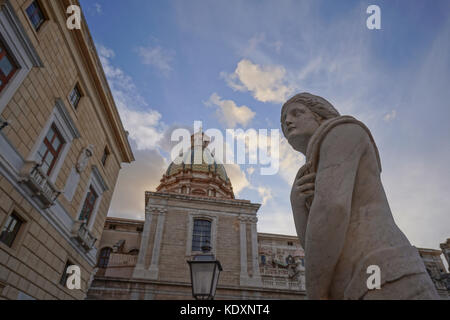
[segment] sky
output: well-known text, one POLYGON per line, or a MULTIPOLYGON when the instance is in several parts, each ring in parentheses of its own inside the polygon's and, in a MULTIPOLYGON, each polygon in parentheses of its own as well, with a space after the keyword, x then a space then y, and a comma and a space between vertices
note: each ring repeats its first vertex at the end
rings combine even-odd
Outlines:
MULTIPOLYGON (((381 176, 395 221, 414 246, 437 249, 450 235, 450 89, 450 1, 316 1, 284 0, 213 1, 79 0, 89 27, 136 158, 132 164, 124 164, 120 173, 109 212, 110 216, 144 219, 144 192, 155 190, 170 161, 171 133, 175 128, 193 128, 194 121, 202 121, 203 129, 216 128, 225 133, 226 129, 280 129, 280 112, 282 104, 290 97, 299 92, 309 92, 323 97, 332 103, 341 114, 354 116, 369 126, 380 152, 383 170, 381 176), (368 6, 374 4, 381 8, 381 30, 369 30, 366 25, 368 6)), ((259 165, 226 165, 237 198, 263 204, 258 213, 258 232, 296 235, 289 198, 292 182, 299 167, 304 164, 304 157, 292 149, 281 136, 280 145, 280 169, 276 175, 261 175, 259 165)))

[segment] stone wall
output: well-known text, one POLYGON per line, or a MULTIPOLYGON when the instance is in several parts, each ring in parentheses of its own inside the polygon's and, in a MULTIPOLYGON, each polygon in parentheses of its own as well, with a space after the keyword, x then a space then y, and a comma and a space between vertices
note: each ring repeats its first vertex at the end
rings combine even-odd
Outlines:
MULTIPOLYGON (((79 47, 90 48, 94 47, 86 25, 76 34, 68 30, 65 23, 68 1, 39 1, 47 20, 35 31, 24 10, 31 4, 31 0, 13 0, 1 5, 2 13, 9 9, 13 11, 41 62, 32 68, 20 84, 13 90, 11 98, 0 109, 1 118, 8 121, 9 125, 0 132, 0 233, 8 216, 14 211, 24 222, 11 248, 0 241, 0 298, 17 299, 20 292, 34 299, 83 299, 86 295, 89 279, 96 261, 96 246, 91 251, 81 247, 72 237, 73 222, 77 220, 89 186, 94 175, 98 175, 104 189, 88 232, 95 238, 100 239, 111 199, 122 162, 131 162, 133 157, 129 145, 121 145, 120 141, 126 141, 126 135, 120 123, 109 88, 100 83, 102 78, 97 56, 92 49, 88 55, 79 47), (90 158, 85 170, 80 173, 73 197, 69 197, 63 193, 47 208, 41 206, 36 195, 29 192, 19 175, 24 163, 32 158, 51 124, 57 105, 58 99, 65 121, 69 121, 75 134, 66 153, 60 153, 60 167, 52 182, 57 190, 64 191, 81 153, 88 145, 94 145, 94 155, 90 158), (81 267, 82 290, 68 290, 59 283, 68 260, 81 267), (76 84, 80 87, 82 97, 76 109, 69 103, 68 96, 76 84), (101 161, 105 145, 109 148, 110 154, 104 166, 101 161), (87 69, 89 64, 97 64, 98 70, 87 69)), ((6 91, 0 92, 0 100, 6 91)))

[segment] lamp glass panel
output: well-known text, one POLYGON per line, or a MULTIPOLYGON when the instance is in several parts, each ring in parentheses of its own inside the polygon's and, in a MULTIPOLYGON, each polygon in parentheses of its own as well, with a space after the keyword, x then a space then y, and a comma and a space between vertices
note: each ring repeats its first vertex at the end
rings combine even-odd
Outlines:
POLYGON ((193 276, 192 283, 195 295, 209 295, 211 292, 211 286, 213 274, 214 273, 215 263, 211 261, 211 263, 191 263, 192 272, 193 276))

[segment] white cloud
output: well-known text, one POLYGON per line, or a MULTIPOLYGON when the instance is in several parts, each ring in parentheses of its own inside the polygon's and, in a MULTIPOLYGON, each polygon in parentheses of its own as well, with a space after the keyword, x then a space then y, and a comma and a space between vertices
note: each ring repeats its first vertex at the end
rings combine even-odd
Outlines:
POLYGON ((94 3, 95 11, 99 14, 103 13, 102 12, 102 8, 100 4, 98 3, 94 3))
MULTIPOLYGON (((296 151, 291 147, 286 139, 280 135, 280 139, 278 143, 279 151, 277 154, 275 147, 272 152, 272 143, 270 133, 269 131, 267 135, 262 135, 260 132, 254 131, 259 142, 255 145, 257 150, 252 150, 249 139, 246 139, 246 135, 242 133, 235 133, 234 138, 244 144, 246 148, 245 152, 249 157, 249 159, 257 161, 261 156, 273 159, 270 160, 273 162, 279 161, 279 168, 278 174, 290 187, 299 169, 305 162, 305 156, 296 151), (264 140, 266 141, 266 145, 260 142, 264 140)), ((254 172, 254 167, 247 169, 251 171, 250 175, 254 172)))
POLYGON ((284 207, 284 203, 277 203, 276 204, 274 200, 271 205, 266 206, 262 206, 258 213, 258 232, 262 232, 278 234, 291 235, 297 235, 290 205, 284 207))
POLYGON ((142 63, 152 66, 158 69, 164 76, 168 76, 173 69, 171 65, 174 55, 173 51, 169 51, 165 49, 160 46, 155 46, 153 47, 139 47, 137 50, 138 54, 141 58, 142 63))
POLYGON ((286 101, 289 95, 291 95, 294 89, 294 88, 285 82, 286 71, 283 66, 273 65, 268 65, 260 66, 247 59, 242 59, 238 64, 236 69, 233 74, 228 74, 222 71, 221 76, 232 89, 243 92, 250 91, 255 99, 262 102, 267 102, 280 103, 286 101))
MULTIPOLYGON (((102 61, 102 58, 107 58, 105 59, 114 58, 115 56, 115 52, 111 49, 108 48, 101 45, 97 45, 97 50, 100 58, 102 61)), ((104 59, 102 62, 103 63, 104 59)), ((107 64, 109 64, 108 62, 107 64)))
POLYGON ((234 191, 236 197, 238 196, 241 191, 245 188, 250 186, 250 184, 246 177, 245 173, 241 170, 240 166, 236 164, 225 164, 224 166, 228 176, 230 180, 233 187, 233 193, 234 191))
POLYGON ((122 118, 125 119, 126 127, 131 129, 129 136, 132 139, 136 141, 137 146, 138 150, 149 150, 155 148, 162 137, 162 133, 159 127, 159 123, 161 118, 161 114, 154 110, 150 110, 145 112, 132 110, 125 108, 121 111, 122 118))
POLYGON ((131 164, 124 164, 120 172, 112 200, 109 214, 112 216, 133 219, 144 219, 144 207, 145 191, 151 191, 156 189, 167 166, 165 159, 155 150, 146 150, 144 151, 134 151, 135 155, 136 161, 131 164))
POLYGON ((395 119, 397 115, 397 114, 396 110, 392 110, 392 111, 386 114, 385 115, 383 119, 385 120, 383 121, 389 122, 395 119))
POLYGON ((296 151, 290 146, 288 142, 285 138, 281 138, 280 145, 279 159, 280 167, 279 174, 288 184, 290 187, 293 183, 296 175, 299 169, 305 162, 305 157, 300 153, 296 151))
POLYGON ((129 133, 129 137, 135 141, 138 150, 148 150, 157 148, 158 141, 162 138, 164 124, 161 123, 161 114, 155 110, 150 109, 146 101, 139 93, 132 78, 123 72, 123 70, 113 65, 111 61, 115 56, 114 51, 101 45, 97 45, 98 53, 120 115, 125 128, 129 133))
POLYGON ((262 205, 264 205, 268 202, 267 201, 273 198, 272 192, 271 188, 259 186, 259 187, 256 188, 259 194, 262 199, 262 205))
POLYGON ((220 96, 215 93, 214 92, 206 103, 205 101, 205 105, 209 106, 214 105, 220 108, 217 111, 217 115, 220 121, 221 121, 230 128, 234 128, 238 125, 246 126, 254 117, 257 114, 248 107, 246 106, 237 106, 235 102, 231 100, 222 100, 220 96))

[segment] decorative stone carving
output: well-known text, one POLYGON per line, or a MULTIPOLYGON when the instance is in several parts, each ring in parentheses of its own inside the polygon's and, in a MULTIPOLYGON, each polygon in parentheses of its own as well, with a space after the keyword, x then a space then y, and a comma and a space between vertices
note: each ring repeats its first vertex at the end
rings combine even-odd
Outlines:
POLYGON ((88 164, 89 160, 93 155, 94 151, 94 147, 93 145, 89 145, 89 146, 85 148, 81 151, 77 161, 76 168, 77 172, 81 174, 84 171, 88 164))
POLYGON ((292 147, 306 156, 306 164, 300 168, 293 184, 291 195, 291 202, 297 233, 305 252, 306 291, 309 299, 439 299, 435 288, 418 253, 395 223, 380 179, 381 167, 377 148, 369 130, 364 124, 349 116, 341 116, 335 108, 323 98, 306 93, 295 95, 284 104, 281 111, 281 122, 283 133, 292 147), (369 275, 366 269, 371 265, 377 265, 381 272, 381 289, 368 290, 367 283, 369 275))
POLYGON ((86 226, 86 222, 83 220, 77 220, 76 222, 75 220, 72 229, 72 233, 75 240, 87 251, 89 251, 94 248, 94 246, 97 240, 86 226))

